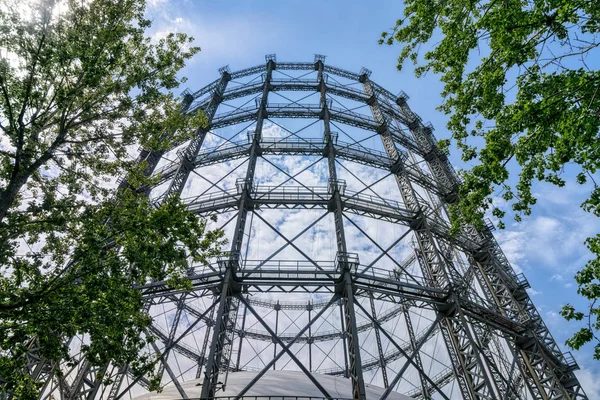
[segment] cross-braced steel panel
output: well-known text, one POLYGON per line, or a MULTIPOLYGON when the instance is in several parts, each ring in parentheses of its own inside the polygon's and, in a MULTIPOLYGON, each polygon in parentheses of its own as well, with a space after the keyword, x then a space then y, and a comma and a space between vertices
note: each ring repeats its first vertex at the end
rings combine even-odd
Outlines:
MULTIPOLYGON (((168 196, 180 196, 192 211, 203 216, 219 214, 216 224, 227 232, 230 244, 223 256, 207 265, 191 265, 187 275, 194 289, 188 293, 171 289, 166 282, 149 282, 139 286, 154 322, 147 334, 157 338, 146 350, 160 359, 156 371, 163 385, 173 385, 182 398, 188 398, 184 383, 195 379, 202 399, 219 397, 236 371, 256 371, 255 377, 235 398, 243 398, 268 370, 301 370, 326 399, 335 397, 315 377, 321 374, 345 377, 353 399, 365 399, 368 385, 384 387, 382 399, 395 392, 422 399, 587 399, 573 372, 578 367, 572 357, 559 349, 527 293, 528 281, 515 273, 494 238, 491 224, 481 231, 469 226, 451 236, 446 205, 456 201, 459 179, 446 156, 438 148, 432 127, 410 110, 405 93, 396 95, 373 82, 367 68, 355 73, 327 65, 324 56, 316 55, 314 62, 277 62, 275 55, 268 55, 264 64, 235 72, 221 67, 219 78, 199 91, 183 93, 182 113, 204 110, 210 126, 198 129, 193 139, 165 153, 141 152, 139 158, 148 162, 146 173, 157 176, 157 186, 143 189, 158 204, 168 196)), ((126 364, 92 367, 82 358, 77 365, 54 366, 37 357, 32 343, 31 375, 43 382, 43 397, 119 399, 145 393, 150 383, 146 377, 136 376, 126 364)), ((85 337, 68 341, 76 354, 85 337)))

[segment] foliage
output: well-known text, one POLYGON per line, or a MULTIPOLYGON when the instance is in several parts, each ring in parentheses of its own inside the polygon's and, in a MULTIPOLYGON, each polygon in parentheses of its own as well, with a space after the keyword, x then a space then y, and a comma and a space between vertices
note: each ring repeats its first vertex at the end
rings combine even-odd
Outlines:
MULTIPOLYGON (((481 225, 483 215, 490 209, 495 217, 504 218, 507 210, 494 206, 493 197, 500 196, 512 210, 515 220, 520 221, 523 215, 529 215, 536 200, 531 188, 534 181, 547 182, 562 188, 568 180, 593 186, 589 197, 582 205, 582 209, 600 217, 600 188, 594 178, 600 165, 599 115, 600 105, 600 73, 598 69, 600 18, 600 2, 592 0, 491 0, 475 1, 455 0, 439 1, 405 0, 404 15, 389 32, 383 32, 380 44, 401 44, 398 70, 409 60, 416 65, 415 72, 418 77, 430 72, 439 74, 444 85, 442 103, 439 108, 449 116, 448 127, 464 161, 475 165, 468 171, 461 171, 462 184, 459 190, 459 203, 451 205, 450 210, 454 230, 466 223, 481 225), (518 178, 513 186, 510 171, 518 171, 518 178), (569 171, 574 171, 575 178, 569 178, 569 171), (429 49, 420 55, 421 47, 429 49)), ((600 295, 598 284, 600 277, 600 235, 587 240, 586 244, 595 257, 576 276, 580 294, 590 300, 590 325, 567 342, 570 347, 577 348, 594 339, 592 333, 600 327, 598 320, 600 312, 596 302, 600 295)), ((562 312, 568 319, 582 319, 582 315, 568 305, 562 312)), ((596 347, 596 357, 600 359, 600 347, 596 347)))
POLYGON ((196 128, 207 123, 203 114, 184 117, 179 111, 178 101, 167 91, 179 87, 178 72, 199 49, 190 45, 193 39, 183 34, 171 34, 154 41, 144 35, 151 23, 144 18, 144 0, 34 1, 3 2, 0 11, 0 390, 8 390, 20 398, 34 398, 39 387, 26 375, 24 353, 37 346, 38 355, 50 361, 52 366, 79 361, 69 354, 65 339, 74 335, 87 338, 81 352, 94 365, 104 365, 111 359, 117 364, 129 363, 135 374, 152 369, 153 359, 140 350, 151 337, 141 335, 150 323, 139 292, 133 287, 151 279, 166 280, 175 286, 185 288, 184 276, 190 262, 204 262, 217 255, 223 242, 221 230, 207 231, 206 222, 189 213, 177 199, 170 199, 157 208, 139 189, 152 182, 142 172, 146 166, 130 159, 127 152, 140 146, 154 150, 166 149, 189 138, 196 128), (127 176, 132 187, 115 195, 112 182, 117 175, 127 176))

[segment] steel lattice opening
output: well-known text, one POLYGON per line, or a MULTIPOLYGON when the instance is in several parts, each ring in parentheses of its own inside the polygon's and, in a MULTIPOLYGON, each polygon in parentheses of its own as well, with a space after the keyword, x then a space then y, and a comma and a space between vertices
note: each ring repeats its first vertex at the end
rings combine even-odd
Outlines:
MULTIPOLYGON (((169 289, 165 282, 151 282, 141 287, 154 322, 150 333, 158 340, 146 350, 161 357, 162 383, 179 397, 211 397, 251 395, 252 387, 232 393, 233 378, 243 370, 251 377, 273 376, 271 370, 297 371, 322 398, 340 396, 327 390, 323 375, 341 377, 330 382, 344 386, 348 398, 396 398, 398 392, 414 398, 518 399, 533 398, 586 398, 573 372, 577 367, 570 355, 561 353, 527 294, 528 280, 514 272, 493 237, 491 224, 481 232, 467 226, 460 234, 450 235, 446 205, 455 201, 458 178, 446 156, 438 150, 432 128, 410 110, 405 93, 396 95, 371 81, 368 69, 354 73, 327 65, 323 56, 316 56, 314 62, 277 62, 274 56, 267 56, 265 64, 235 72, 222 67, 219 78, 199 91, 184 93, 182 110, 189 113, 201 108, 208 115, 210 127, 197 130, 195 138, 165 153, 140 153, 160 182, 148 192, 154 202, 162 202, 166 196, 179 195, 194 213, 205 216, 218 214, 216 226, 224 228, 229 239, 227 252, 208 266, 192 266, 187 274, 195 289, 187 293, 169 289)), ((144 378, 134 379, 127 366, 109 365, 97 370, 82 361, 59 379, 47 375, 44 396, 69 393, 71 397, 121 398, 145 394, 149 382, 144 378), (112 378, 110 383, 99 382, 99 372, 112 378)), ((73 353, 85 338, 71 340, 73 353)))

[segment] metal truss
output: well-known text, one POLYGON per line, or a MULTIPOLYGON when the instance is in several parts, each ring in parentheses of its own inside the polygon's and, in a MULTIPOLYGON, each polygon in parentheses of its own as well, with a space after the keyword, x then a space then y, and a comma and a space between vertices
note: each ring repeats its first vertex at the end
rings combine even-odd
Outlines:
MULTIPOLYGON (((183 93, 182 113, 205 112, 210 126, 198 129, 192 139, 175 154, 140 150, 139 161, 147 162, 146 174, 155 177, 156 186, 142 189, 158 205, 168 196, 180 196, 189 209, 200 216, 223 215, 221 223, 230 230, 230 248, 221 258, 202 265, 190 265, 187 277, 193 290, 172 289, 166 281, 139 282, 138 288, 154 321, 147 334, 156 339, 146 350, 159 360, 155 372, 165 385, 173 385, 181 398, 193 397, 184 383, 194 378, 202 399, 220 398, 236 371, 256 371, 254 379, 234 398, 244 398, 269 370, 290 369, 305 372, 306 378, 325 398, 332 398, 316 377, 320 374, 346 377, 353 399, 366 399, 368 383, 385 387, 382 399, 397 391, 418 399, 587 399, 573 371, 578 367, 570 354, 561 352, 526 291, 530 285, 522 274, 517 276, 494 238, 491 222, 482 231, 469 226, 451 236, 446 206, 458 200, 457 189, 461 182, 446 156, 438 148, 432 127, 410 110, 406 93, 396 95, 373 82, 367 68, 355 73, 325 64, 325 56, 315 55, 314 62, 277 62, 275 55, 266 55, 264 64, 233 72, 227 66, 219 69, 220 77, 202 89, 183 93), (306 243, 314 243, 323 224, 331 226, 331 243, 324 248, 336 257, 314 257, 306 243), (311 215, 292 231, 268 215, 311 215), (402 231, 393 237, 379 238, 377 223, 402 231), (321 165, 324 176, 316 184, 303 179, 321 165), (284 180, 264 182, 260 164, 284 180), (247 256, 256 247, 268 244, 269 250, 256 260, 247 256), (184 189, 197 178, 208 188, 190 193, 184 189), (255 226, 268 231, 273 243, 262 243, 255 226), (355 253, 357 236, 370 254, 355 253), (301 160, 295 169, 280 163, 289 159, 301 160), (265 133, 275 126, 282 132, 276 137, 265 133), (318 126, 318 135, 303 135, 318 126), (389 185, 386 194, 380 192, 383 184, 389 185), (247 140, 239 139, 247 130, 247 140)), ((125 365, 93 366, 80 356, 74 365, 53 365, 39 357, 33 340, 27 362, 31 377, 41 382, 42 398, 123 398, 146 392, 151 382, 125 365)), ((67 343, 73 345, 82 338, 70 338, 67 343)), ((127 187, 126 178, 118 184, 127 187)))

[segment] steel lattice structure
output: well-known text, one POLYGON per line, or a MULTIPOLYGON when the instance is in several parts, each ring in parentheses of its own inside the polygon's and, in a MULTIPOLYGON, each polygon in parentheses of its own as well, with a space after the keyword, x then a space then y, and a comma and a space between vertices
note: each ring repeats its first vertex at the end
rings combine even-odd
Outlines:
MULTIPOLYGON (((218 224, 230 233, 228 253, 208 266, 191 266, 187 276, 195 288, 190 292, 172 291, 164 281, 139 285, 155 323, 149 333, 158 339, 147 350, 159 355, 163 384, 175 385, 183 399, 188 397, 181 382, 199 378, 202 399, 217 397, 235 371, 258 371, 256 380, 269 369, 301 370, 321 391, 324 398, 331 398, 313 374, 346 376, 355 399, 365 399, 365 385, 370 383, 386 388, 385 397, 393 390, 415 398, 514 399, 587 399, 573 371, 578 368, 571 355, 560 350, 527 293, 528 283, 524 276, 516 274, 493 237, 491 223, 481 230, 466 226, 460 234, 450 235, 446 205, 456 201, 459 179, 445 155, 438 149, 431 125, 425 123, 407 106, 408 95, 395 95, 372 81, 368 69, 355 73, 327 65, 324 56, 315 56, 314 62, 277 62, 274 55, 267 55, 265 64, 234 72, 221 67, 219 79, 195 92, 185 91, 181 112, 190 113, 203 109, 210 126, 198 129, 192 139, 169 152, 140 151, 139 160, 148 162, 147 173, 159 177, 157 186, 146 191, 157 204, 169 196, 179 196, 198 215, 220 214, 218 224)), ((32 344, 30 368, 33 377, 43 382, 43 397, 119 399, 144 392, 150 382, 145 378, 135 378, 127 365, 109 365, 94 369, 83 359, 75 366, 56 366, 38 358, 32 344), (113 383, 101 382, 108 376, 113 383)), ((69 341, 75 353, 84 337, 69 341)))

